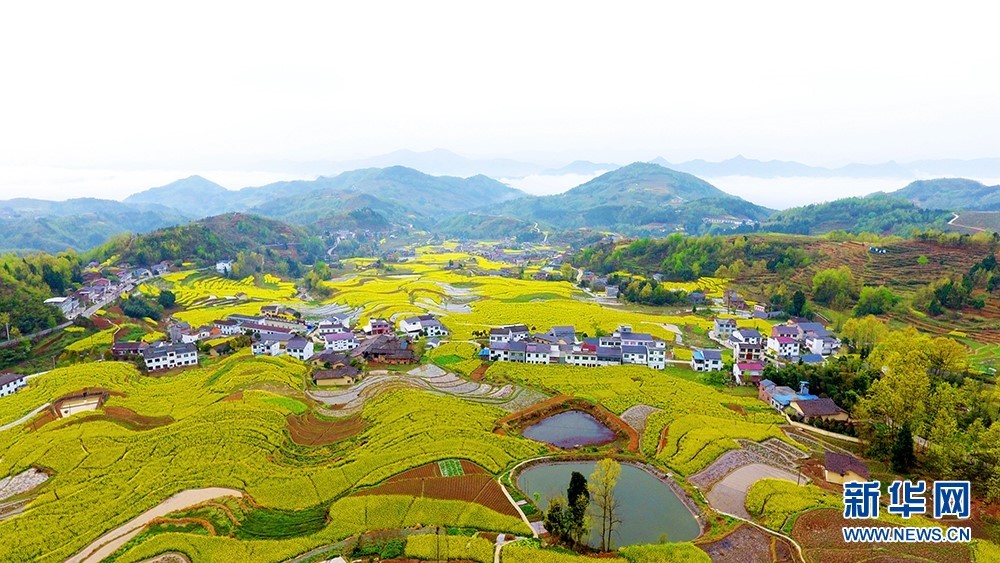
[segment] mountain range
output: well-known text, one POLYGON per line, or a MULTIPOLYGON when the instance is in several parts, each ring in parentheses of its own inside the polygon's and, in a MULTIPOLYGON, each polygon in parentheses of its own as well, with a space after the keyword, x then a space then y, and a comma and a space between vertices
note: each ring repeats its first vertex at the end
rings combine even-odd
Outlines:
POLYGON ((835 229, 857 232, 902 232, 910 228, 942 228, 955 210, 1000 210, 1000 187, 963 179, 921 180, 897 191, 835 201, 776 212, 723 191, 697 176, 652 163, 637 162, 605 173, 560 195, 531 196, 482 174, 468 177, 436 176, 402 166, 354 170, 330 177, 274 183, 232 191, 197 175, 135 194, 122 202, 94 199, 77 199, 60 202, 24 199, 0 201, 0 251, 61 251, 66 249, 87 250, 122 232, 146 232, 207 217, 236 212, 278 220, 305 229, 303 233, 322 234, 342 229, 384 232, 395 228, 424 230, 457 237, 490 239, 511 236, 531 241, 545 233, 586 228, 640 236, 681 230, 692 234, 736 228, 749 229, 755 223, 765 230, 813 234, 835 229))

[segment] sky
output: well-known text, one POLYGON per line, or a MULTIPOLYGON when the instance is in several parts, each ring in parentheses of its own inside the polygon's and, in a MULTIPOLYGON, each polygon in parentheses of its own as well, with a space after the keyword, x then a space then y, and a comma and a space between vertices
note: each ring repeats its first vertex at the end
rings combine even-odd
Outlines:
MULTIPOLYGON (((662 156, 673 162, 697 158, 721 160, 741 153, 749 158, 793 160, 826 167, 862 161, 1000 157, 1000 49, 996 49, 993 10, 989 3, 859 2, 403 2, 265 3, 19 2, 0 7, 0 197, 116 197, 198 172, 230 188, 294 177, 295 162, 351 160, 403 149, 422 151, 442 147, 472 158, 502 156, 559 162, 581 159, 622 163, 662 156)), ((550 183, 537 191, 557 191, 550 183)))

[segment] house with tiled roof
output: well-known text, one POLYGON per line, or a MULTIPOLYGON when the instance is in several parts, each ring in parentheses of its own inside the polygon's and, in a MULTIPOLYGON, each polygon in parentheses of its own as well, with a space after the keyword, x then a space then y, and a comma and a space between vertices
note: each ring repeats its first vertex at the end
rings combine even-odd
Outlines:
POLYGON ((721 371, 723 367, 722 355, 720 350, 708 349, 699 349, 697 348, 692 351, 692 358, 690 363, 692 370, 699 372, 717 371, 721 371))
POLYGON ((842 421, 846 421, 850 420, 849 414, 835 403, 832 399, 826 398, 817 398, 810 400, 794 400, 788 405, 795 413, 794 417, 807 422, 814 420, 822 420, 827 421, 831 420, 842 421))
POLYGON ((824 466, 824 476, 825 480, 831 483, 840 484, 851 482, 863 482, 868 481, 870 474, 868 466, 858 458, 850 455, 829 451, 825 453, 824 466))
POLYGON ((759 383, 763 375, 764 365, 759 362, 738 362, 733 364, 733 375, 737 384, 742 385, 755 385, 759 383))

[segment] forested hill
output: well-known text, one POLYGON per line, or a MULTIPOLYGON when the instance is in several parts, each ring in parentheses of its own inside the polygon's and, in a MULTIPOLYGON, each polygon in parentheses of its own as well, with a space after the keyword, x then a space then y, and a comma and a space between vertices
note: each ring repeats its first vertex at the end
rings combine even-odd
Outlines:
POLYGON ((705 219, 720 218, 757 221, 763 220, 771 214, 770 210, 729 194, 694 176, 676 171, 651 163, 635 163, 607 173, 559 195, 526 198, 508 203, 493 212, 528 221, 534 221, 553 229, 597 228, 629 233, 646 232, 670 232, 680 228, 692 233, 707 231, 710 224, 705 219))
POLYGON ((7 328, 11 328, 11 337, 28 334, 54 326, 62 320, 62 315, 56 308, 43 303, 47 298, 63 295, 76 284, 82 283, 82 270, 78 256, 72 253, 65 253, 55 256, 41 253, 22 256, 11 254, 0 255, 0 340, 7 340, 7 328))
POLYGON ((923 208, 933 208, 957 211, 966 210, 1000 210, 1000 185, 988 186, 974 180, 958 178, 941 178, 937 179, 916 181, 897 191, 889 193, 893 196, 905 199, 923 208))
POLYGON ((766 232, 821 235, 838 229, 853 233, 869 232, 879 234, 905 234, 912 230, 943 229, 954 215, 941 209, 924 209, 906 200, 881 194, 869 196, 839 199, 831 202, 804 206, 777 212, 761 225, 760 230, 766 232))
MULTIPOLYGON (((300 262, 310 263, 323 255, 325 248, 321 240, 301 228, 278 221, 242 213, 229 213, 141 235, 121 236, 94 250, 91 255, 102 260, 116 255, 120 261, 143 265, 166 261, 191 261, 200 266, 211 266, 217 261, 254 257, 261 267, 284 265, 300 262)), ((281 274, 283 268, 278 267, 276 271, 281 274)))

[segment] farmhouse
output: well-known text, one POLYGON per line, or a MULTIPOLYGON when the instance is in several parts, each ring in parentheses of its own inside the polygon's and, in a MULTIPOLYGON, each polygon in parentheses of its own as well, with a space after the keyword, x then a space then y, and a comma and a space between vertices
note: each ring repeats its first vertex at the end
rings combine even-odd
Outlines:
POLYGON ((44 300, 44 303, 57 307, 64 316, 69 316, 73 311, 79 307, 79 301, 75 296, 71 295, 66 297, 55 297, 44 300))
POLYGON ((338 332, 336 333, 328 333, 323 336, 325 350, 336 351, 344 351, 351 350, 357 347, 359 343, 355 336, 352 332, 338 332))
POLYGON ((221 335, 232 336, 230 335, 242 334, 242 329, 239 322, 231 319, 227 319, 223 320, 216 320, 213 324, 219 331, 221 335))
POLYGON ((371 335, 380 335, 392 333, 392 325, 386 319, 372 318, 368 322, 363 328, 365 333, 371 335))
POLYGON ((767 338, 767 352, 773 356, 787 358, 799 355, 800 350, 799 343, 792 337, 786 336, 772 337, 767 338))
POLYGON ((357 382, 360 378, 362 372, 349 364, 340 364, 327 369, 318 370, 312 374, 313 383, 318 386, 338 386, 351 385, 357 382))
POLYGON ((10 395, 26 385, 26 378, 23 374, 9 373, 4 374, 0 374, 0 396, 5 396, 10 395))
POLYGON ((832 354, 835 350, 839 348, 841 344, 839 340, 831 336, 813 336, 806 339, 805 343, 810 352, 814 354, 818 354, 824 356, 832 354))
POLYGON ((285 349, 288 355, 299 360, 304 361, 313 356, 314 352, 314 346, 312 341, 303 337, 295 337, 287 342, 285 349))
POLYGON ((828 451, 825 455, 824 466, 824 477, 829 483, 842 484, 850 482, 863 482, 868 480, 870 474, 867 465, 860 460, 852 456, 828 451))
MULTIPOLYGON (((553 326, 546 334, 558 340, 564 341, 567 343, 574 343, 576 338, 575 326, 565 325, 567 326, 553 326)), ((525 326, 525 333, 527 330, 525 326)))
POLYGON ((798 393, 789 387, 785 386, 779 386, 769 379, 763 379, 758 386, 758 398, 780 411, 784 411, 794 401, 810 401, 819 398, 815 395, 809 394, 808 382, 800 382, 800 389, 798 393))
POLYGON ((818 398, 811 400, 795 400, 790 403, 790 408, 796 413, 794 417, 805 421, 820 420, 827 420, 847 421, 850 419, 849 414, 835 403, 832 399, 826 398, 818 398))
POLYGON ((736 342, 733 349, 734 353, 734 361, 739 362, 760 362, 763 358, 763 345, 759 343, 736 342))
POLYGON ((149 346, 142 351, 142 355, 147 372, 164 369, 170 369, 175 367, 197 365, 198 361, 198 352, 196 346, 190 343, 181 343, 176 344, 160 343, 149 346))
POLYGON ((761 333, 754 329, 737 329, 731 333, 729 338, 730 346, 733 347, 740 343, 747 344, 762 344, 763 340, 761 333))
POLYGON ((350 330, 350 323, 348 315, 338 315, 323 320, 318 325, 316 331, 321 336, 334 333, 348 331, 350 330))
POLYGON ((762 377, 764 366, 759 362, 739 362, 733 364, 733 375, 737 384, 742 385, 755 385, 759 383, 762 377))
POLYGON ((121 360, 141 356, 143 351, 150 346, 145 342, 127 342, 121 341, 119 342, 114 342, 111 347, 112 357, 116 360, 121 360))
POLYGON ((489 335, 491 344, 496 343, 519 341, 526 339, 529 335, 528 327, 524 325, 513 325, 491 329, 489 335))
POLYGON ((723 342, 728 340, 737 327, 735 319, 727 319, 715 318, 713 324, 713 332, 716 339, 723 342))
POLYGON ((721 351, 710 349, 694 349, 692 353, 691 366, 692 370, 699 372, 716 371, 722 371, 723 365, 721 351))
POLYGON ((253 355, 260 355, 277 356, 282 353, 281 346, 279 341, 266 338, 264 338, 252 344, 251 348, 253 355))
POLYGON ((417 358, 409 346, 409 342, 393 335, 383 334, 366 340, 350 352, 351 356, 363 359, 371 363, 398 364, 414 363, 417 358))

